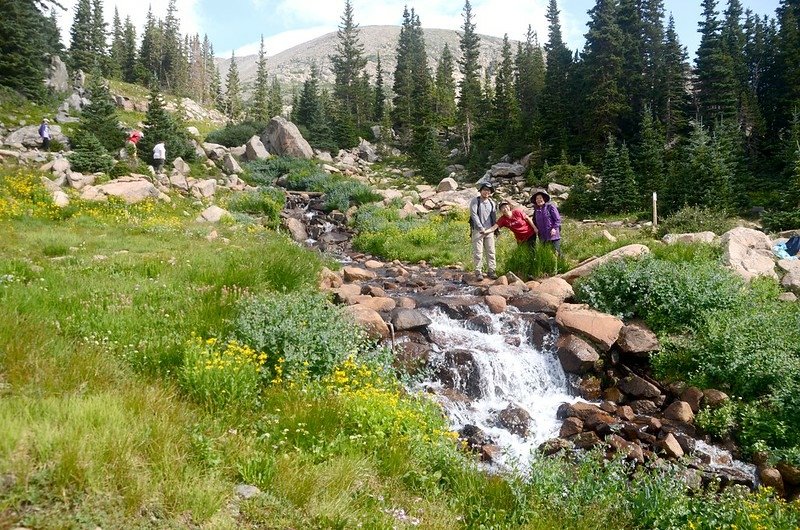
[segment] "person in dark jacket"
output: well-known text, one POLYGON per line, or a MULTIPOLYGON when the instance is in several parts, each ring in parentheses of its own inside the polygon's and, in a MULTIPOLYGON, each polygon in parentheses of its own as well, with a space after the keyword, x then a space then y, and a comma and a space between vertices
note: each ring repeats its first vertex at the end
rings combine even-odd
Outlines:
POLYGON ((51 132, 48 119, 44 118, 42 121, 38 130, 38 133, 42 140, 42 150, 48 151, 50 146, 51 138, 51 132))
POLYGON ((561 217, 556 205, 551 202, 549 194, 543 190, 536 190, 530 199, 534 209, 534 214, 533 219, 537 229, 539 241, 552 246, 558 257, 562 257, 561 248, 561 217))

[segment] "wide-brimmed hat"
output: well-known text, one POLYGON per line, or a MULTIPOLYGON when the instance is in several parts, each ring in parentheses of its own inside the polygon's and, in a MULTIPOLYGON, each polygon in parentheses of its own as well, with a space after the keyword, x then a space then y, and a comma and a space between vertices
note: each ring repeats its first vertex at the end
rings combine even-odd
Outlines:
POLYGON ((42 122, 45 123, 49 123, 49 119, 45 118, 43 118, 42 122))
POLYGON ((483 182, 479 185, 478 190, 479 192, 486 188, 493 192, 495 191, 495 189, 494 185, 490 182, 486 181, 487 182, 483 182))
POLYGON ((533 204, 535 204, 535 200, 537 196, 538 195, 542 195, 545 202, 545 203, 550 201, 550 195, 543 189, 536 189, 531 196, 530 201, 533 204))

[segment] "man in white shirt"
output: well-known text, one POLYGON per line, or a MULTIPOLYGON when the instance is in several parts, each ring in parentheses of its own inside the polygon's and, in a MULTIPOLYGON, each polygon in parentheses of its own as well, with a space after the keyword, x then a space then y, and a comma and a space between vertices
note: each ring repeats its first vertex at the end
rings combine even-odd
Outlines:
POLYGON ((166 155, 166 150, 165 145, 163 140, 159 140, 156 144, 153 149, 153 157, 154 167, 156 174, 160 173, 165 163, 166 155))

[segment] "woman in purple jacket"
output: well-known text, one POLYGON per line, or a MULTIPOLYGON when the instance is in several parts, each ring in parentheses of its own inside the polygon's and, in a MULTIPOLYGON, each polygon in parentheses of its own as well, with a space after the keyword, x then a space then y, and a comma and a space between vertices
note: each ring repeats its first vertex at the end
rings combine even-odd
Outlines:
POLYGON ((555 204, 551 202, 549 194, 543 190, 536 190, 530 199, 534 209, 534 214, 533 219, 538 231, 538 237, 540 241, 551 244, 558 257, 562 257, 561 250, 561 238, 560 234, 561 222, 560 214, 555 204))

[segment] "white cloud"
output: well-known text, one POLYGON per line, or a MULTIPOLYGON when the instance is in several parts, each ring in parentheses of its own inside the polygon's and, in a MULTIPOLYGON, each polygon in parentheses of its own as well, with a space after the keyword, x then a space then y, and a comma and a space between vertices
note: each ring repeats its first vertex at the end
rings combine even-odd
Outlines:
MULTIPOLYGON (((128 15, 137 30, 137 38, 141 36, 141 32, 145 25, 148 3, 151 7, 155 19, 165 19, 169 0, 132 1, 128 0, 103 0, 103 7, 104 18, 110 31, 115 7, 119 13, 122 23, 128 15)), ((198 0, 176 0, 176 6, 182 34, 194 35, 196 33, 203 33, 200 19, 197 8, 198 0)), ((69 44, 69 34, 74 14, 75 6, 78 0, 59 0, 66 9, 66 12, 56 8, 62 40, 68 46, 69 44)))
MULTIPOLYGON (((267 56, 272 56, 280 52, 328 33, 336 29, 329 26, 314 26, 316 27, 286 31, 269 37, 265 37, 264 44, 267 56)), ((235 49, 235 55, 238 57, 257 54, 260 46, 260 40, 235 49)), ((215 55, 224 58, 229 58, 231 54, 230 50, 215 55)))

